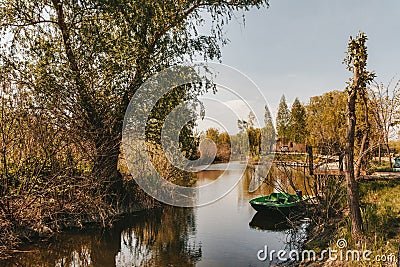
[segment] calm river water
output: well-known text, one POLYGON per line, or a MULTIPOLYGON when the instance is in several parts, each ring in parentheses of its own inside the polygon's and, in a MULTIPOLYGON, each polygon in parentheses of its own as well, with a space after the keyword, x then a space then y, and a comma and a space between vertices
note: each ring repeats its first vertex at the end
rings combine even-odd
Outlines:
MULTIPOLYGON (((86 230, 82 232, 67 233, 56 236, 52 241, 45 244, 38 244, 25 249, 32 252, 19 254, 9 262, 7 266, 142 266, 274 266, 279 261, 260 261, 257 256, 258 251, 266 247, 270 250, 295 250, 305 237, 305 229, 307 222, 301 219, 296 226, 290 225, 278 214, 261 214, 252 209, 248 202, 252 198, 273 192, 274 187, 265 183, 255 192, 249 194, 248 189, 254 171, 246 170, 241 180, 233 190, 223 198, 214 203, 198 208, 183 208, 167 207, 162 209, 143 212, 130 216, 117 224, 113 229, 105 231, 95 230, 86 230)), ((198 172, 198 184, 206 184, 217 179, 234 179, 243 172, 244 165, 237 164, 226 171, 220 171, 226 166, 222 165, 212 165, 212 170, 198 172)), ((303 190, 303 178, 293 180, 303 190)), ((279 184, 284 187, 285 179, 276 175, 279 184)))

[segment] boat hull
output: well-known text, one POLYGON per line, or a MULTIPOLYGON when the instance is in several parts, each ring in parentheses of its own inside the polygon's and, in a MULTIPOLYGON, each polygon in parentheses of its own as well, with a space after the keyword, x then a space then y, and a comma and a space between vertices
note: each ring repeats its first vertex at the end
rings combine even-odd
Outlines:
POLYGON ((283 207, 279 207, 266 205, 264 204, 250 203, 251 205, 256 211, 261 212, 276 212, 278 211, 282 213, 287 214, 291 212, 295 211, 298 209, 298 205, 289 206, 283 207))
POLYGON ((272 193, 269 195, 256 198, 253 199, 249 202, 254 209, 260 212, 271 212, 278 211, 282 213, 287 214, 293 211, 295 211, 302 207, 303 209, 307 201, 313 198, 309 196, 300 196, 292 194, 282 193, 272 193))

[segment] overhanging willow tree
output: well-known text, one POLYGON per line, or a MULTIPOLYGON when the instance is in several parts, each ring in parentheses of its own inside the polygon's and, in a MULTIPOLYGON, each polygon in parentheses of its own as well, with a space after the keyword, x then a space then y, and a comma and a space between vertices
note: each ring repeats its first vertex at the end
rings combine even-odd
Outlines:
POLYGON ((206 59, 220 59, 221 55, 220 47, 227 42, 223 35, 223 28, 231 18, 235 12, 268 6, 268 0, 235 0, 231 1, 211 0, 148 1, 96 0, 69 1, 61 0, 1 0, 0 5, 0 27, 3 40, 7 40, 1 50, 1 63, 12 68, 16 81, 33 93, 37 108, 45 109, 54 117, 58 128, 74 129, 84 152, 89 154, 92 165, 91 174, 104 181, 107 189, 121 188, 122 179, 118 166, 123 116, 131 98, 143 82, 152 75, 163 69, 200 55, 206 59), (198 32, 199 27, 205 24, 204 17, 207 13, 211 19, 211 31, 203 35, 198 32))
POLYGON ((355 239, 360 238, 362 231, 362 221, 359 203, 358 184, 355 177, 354 160, 355 129, 357 121, 356 114, 356 105, 357 97, 361 97, 365 102, 365 98, 367 87, 373 80, 375 78, 375 74, 366 70, 367 60, 368 55, 366 46, 367 36, 361 32, 355 38, 351 37, 348 45, 347 56, 345 60, 348 70, 353 72, 353 76, 348 83, 346 90, 348 94, 347 105, 347 112, 346 114, 347 120, 345 154, 345 168, 347 187, 348 202, 349 204, 352 228, 352 234, 355 239))

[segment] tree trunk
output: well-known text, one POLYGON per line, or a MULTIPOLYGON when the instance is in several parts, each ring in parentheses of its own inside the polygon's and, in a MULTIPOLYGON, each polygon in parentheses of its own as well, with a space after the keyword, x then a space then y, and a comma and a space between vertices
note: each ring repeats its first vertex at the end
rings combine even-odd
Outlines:
POLYGON ((349 92, 347 107, 347 118, 346 141, 345 173, 347 185, 347 191, 352 227, 352 234, 355 239, 357 239, 361 236, 362 230, 362 221, 359 203, 358 188, 358 184, 355 178, 354 167, 354 147, 355 133, 356 119, 355 106, 357 94, 357 90, 355 88, 357 88, 358 77, 357 68, 355 68, 354 73, 354 88, 348 88, 349 92))
POLYGON ((110 128, 104 124, 102 118, 103 114, 95 108, 95 100, 89 93, 88 87, 81 77, 81 71, 77 62, 77 58, 72 48, 71 41, 70 31, 65 20, 63 8, 63 2, 59 0, 51 0, 55 9, 57 17, 57 24, 61 32, 63 43, 70 68, 75 73, 75 83, 78 89, 78 98, 79 106, 86 112, 85 126, 88 130, 90 140, 94 142, 95 153, 93 161, 93 174, 102 184, 99 189, 105 189, 105 195, 114 194, 118 194, 122 187, 122 177, 118 169, 118 163, 120 148, 123 113, 119 116, 114 124, 110 128))
POLYGON ((391 153, 390 150, 389 142, 387 140, 386 145, 386 146, 388 153, 390 168, 393 168, 392 159, 391 153))
POLYGON ((308 156, 309 173, 311 175, 315 174, 314 173, 313 159, 313 155, 312 146, 310 146, 306 145, 306 149, 308 156))
POLYGON ((367 156, 365 152, 367 151, 368 147, 368 141, 370 129, 369 117, 368 110, 368 101, 364 91, 362 94, 361 93, 364 106, 365 127, 362 141, 357 161, 356 165, 357 167, 355 175, 356 180, 360 175, 362 167, 366 165, 367 161, 367 156))
POLYGON ((105 193, 114 195, 120 193, 122 189, 122 181, 123 181, 121 173, 119 172, 118 165, 120 150, 120 139, 117 137, 100 135, 100 136, 96 141, 95 147, 96 147, 94 163, 93 170, 93 174, 101 183, 101 188, 105 190, 105 193))
POLYGON ((381 144, 379 144, 378 153, 379 160, 379 164, 380 166, 382 162, 381 151, 381 144))

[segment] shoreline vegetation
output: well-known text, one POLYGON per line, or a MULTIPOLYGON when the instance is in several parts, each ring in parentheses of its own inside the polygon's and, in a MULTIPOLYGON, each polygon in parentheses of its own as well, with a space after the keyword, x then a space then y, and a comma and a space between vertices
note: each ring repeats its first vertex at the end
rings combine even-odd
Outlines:
MULTIPOLYGON (((362 241, 355 242, 352 240, 348 218, 349 211, 343 198, 333 216, 317 223, 314 219, 308 228, 308 237, 302 249, 311 249, 320 253, 323 249, 334 248, 336 240, 343 238, 348 241, 349 249, 358 249, 367 248, 377 254, 396 253, 400 245, 400 173, 394 173, 392 178, 387 178, 385 173, 374 173, 374 179, 370 179, 371 176, 359 177, 360 189, 361 208, 365 229, 365 234, 362 241)), ((93 228, 110 228, 115 223, 126 216, 138 212, 149 209, 162 207, 163 205, 157 202, 142 191, 139 196, 137 192, 141 191, 133 181, 129 181, 129 176, 123 186, 127 192, 124 196, 125 202, 122 198, 119 206, 106 205, 102 206, 103 210, 99 212, 101 206, 83 202, 79 204, 89 209, 96 207, 95 212, 85 213, 83 209, 78 216, 76 213, 67 214, 64 209, 63 218, 53 222, 42 216, 41 219, 50 223, 37 222, 39 218, 35 213, 35 223, 11 227, 6 225, 2 222, 2 234, 0 252, 0 260, 5 260, 19 253, 26 253, 18 249, 32 243, 45 242, 61 232, 75 230, 83 230, 93 228), (135 202, 130 201, 132 196, 129 192, 135 192, 135 202), (136 203, 133 207, 130 203, 136 203)), ((326 266, 358 266, 359 262, 345 262, 335 261, 326 266)), ((298 266, 314 266, 315 262, 300 262, 298 266)), ((321 214, 316 216, 316 211, 311 211, 312 218, 321 220, 321 214)), ((373 266, 391 266, 382 264, 373 266)), ((21 222, 29 222, 27 218, 21 222)), ((52 213, 58 213, 53 208, 52 213)), ((49 203, 54 202, 50 199, 49 203)), ((79 202, 74 204, 78 206, 79 202)))
POLYGON ((75 197, 72 199, 63 199, 61 206, 60 201, 53 199, 37 197, 40 201, 40 205, 38 204, 33 207, 27 206, 27 201, 33 201, 30 199, 13 200, 16 202, 10 204, 14 210, 19 211, 13 218, 7 218, 2 212, 0 215, 0 261, 12 257, 21 252, 19 248, 28 244, 40 242, 45 242, 53 236, 65 231, 76 230, 85 230, 93 227, 98 228, 110 228, 118 221, 128 215, 141 211, 161 207, 162 205, 150 197, 137 186, 135 182, 126 180, 121 191, 121 197, 112 203, 108 203, 99 197, 94 197, 87 193, 77 191, 76 194, 81 196, 81 198, 75 197), (19 205, 26 208, 21 212, 19 205))
MULTIPOLYGON (((70 178, 62 183, 55 177, 46 184, 39 190, 22 191, 19 195, 1 199, 2 209, 0 213, 0 260, 5 260, 21 252, 17 249, 28 244, 45 241, 55 235, 64 231, 75 230, 84 230, 92 227, 108 229, 112 228, 114 224, 125 217, 141 211, 160 208, 166 206, 144 192, 135 181, 129 171, 124 158, 120 157, 118 169, 124 179, 116 194, 105 189, 97 179, 89 180, 90 177, 78 177, 74 179, 70 178)), ((192 186, 196 180, 192 174, 178 169, 170 163, 159 146, 151 142, 146 147, 153 163, 160 175, 172 182, 184 186, 192 186)), ((137 175, 151 175, 137 165, 137 175)))

